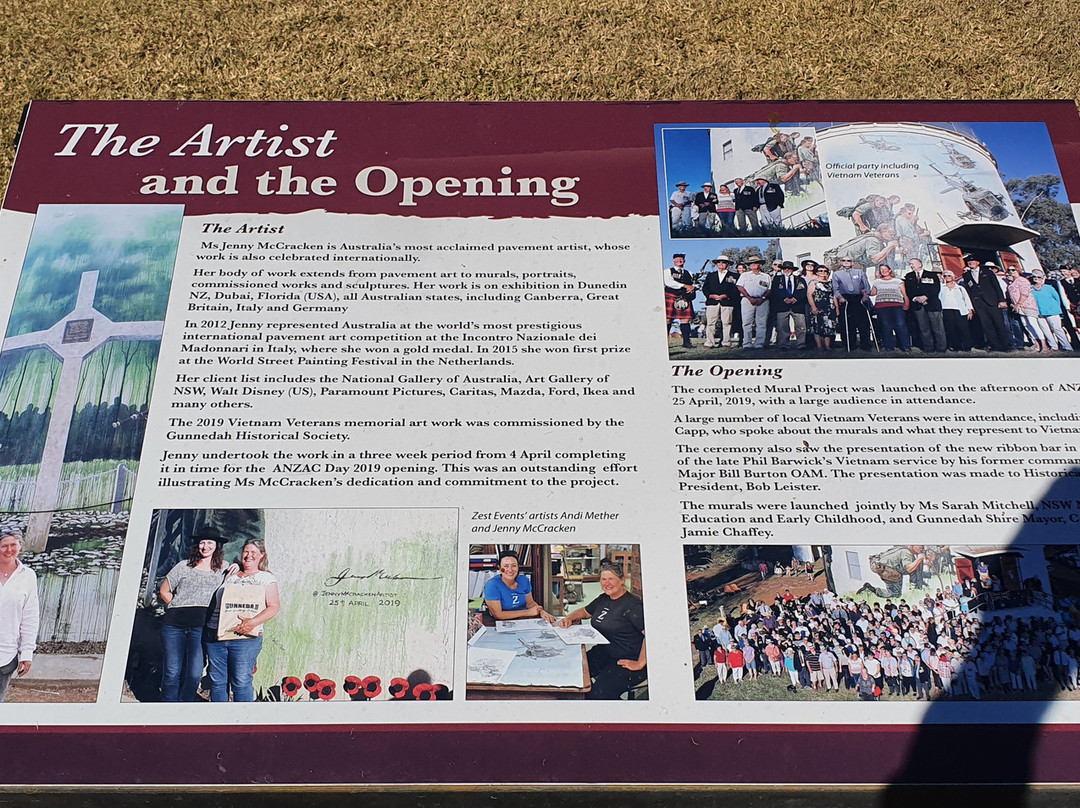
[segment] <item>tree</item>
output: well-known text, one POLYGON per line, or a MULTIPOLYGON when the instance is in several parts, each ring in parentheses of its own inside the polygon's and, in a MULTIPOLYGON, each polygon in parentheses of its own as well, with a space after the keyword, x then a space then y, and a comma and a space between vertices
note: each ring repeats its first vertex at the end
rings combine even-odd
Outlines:
POLYGON ((1041 234, 1031 241, 1045 269, 1056 269, 1064 263, 1080 264, 1080 237, 1078 233, 1076 220, 1069 205, 1059 201, 1054 196, 1062 183, 1060 176, 1050 174, 1041 174, 1022 179, 1015 178, 1005 181, 1006 188, 1024 224, 1041 234))
POLYGON ((738 262, 746 263, 747 259, 754 255, 760 255, 764 260, 763 270, 767 271, 771 271, 771 267, 772 261, 780 255, 780 243, 779 239, 773 238, 768 240, 764 250, 758 247, 750 246, 743 248, 729 249, 727 252, 738 262))

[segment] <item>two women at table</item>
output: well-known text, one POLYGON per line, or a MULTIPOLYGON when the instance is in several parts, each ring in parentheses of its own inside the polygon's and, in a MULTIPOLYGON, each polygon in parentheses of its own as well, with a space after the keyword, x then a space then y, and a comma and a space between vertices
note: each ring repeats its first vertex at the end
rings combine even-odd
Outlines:
POLYGON ((626 590, 624 572, 621 564, 606 561, 602 563, 599 578, 602 594, 587 605, 558 620, 534 601, 529 579, 520 573, 517 553, 506 551, 499 556, 500 575, 485 584, 484 595, 488 610, 496 619, 503 620, 539 617, 564 629, 583 619, 590 619, 592 626, 610 642, 594 646, 586 653, 592 682, 587 698, 605 700, 616 699, 647 678, 643 606, 641 600, 626 590))

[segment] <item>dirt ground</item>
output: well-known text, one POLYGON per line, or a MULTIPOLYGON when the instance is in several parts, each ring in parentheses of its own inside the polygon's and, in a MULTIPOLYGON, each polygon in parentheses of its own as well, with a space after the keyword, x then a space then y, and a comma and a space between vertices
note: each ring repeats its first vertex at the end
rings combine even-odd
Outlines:
POLYGON ((6 698, 5 703, 91 703, 97 700, 99 682, 82 680, 63 680, 22 682, 13 678, 6 698))
POLYGON ((737 608, 750 599, 771 604, 775 597, 783 595, 785 590, 790 590, 795 597, 802 598, 815 591, 823 591, 826 587, 826 580, 819 560, 814 566, 814 575, 812 579, 804 574, 791 577, 770 574, 764 581, 756 578, 752 584, 742 587, 739 591, 722 595, 717 601, 702 609, 693 611, 690 618, 693 631, 698 626, 710 626, 715 623, 718 605, 722 605, 729 616, 738 615, 737 608))

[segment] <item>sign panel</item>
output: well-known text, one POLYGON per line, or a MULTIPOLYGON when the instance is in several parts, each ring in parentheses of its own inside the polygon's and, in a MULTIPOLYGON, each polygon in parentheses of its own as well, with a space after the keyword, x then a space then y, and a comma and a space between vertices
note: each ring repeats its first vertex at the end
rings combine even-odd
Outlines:
POLYGON ((0 672, 0 732, 11 750, 4 785, 148 784, 881 782, 956 779, 957 766, 992 781, 1076 781, 1070 754, 1080 720, 1079 368, 1080 246, 1075 213, 1080 177, 1080 124, 1071 103, 429 104, 46 102, 30 105, 0 220, 0 320, 0 672), (535 749, 495 775, 488 762, 510 746, 535 749), (934 767, 932 750, 947 742, 959 757, 947 772, 934 767))

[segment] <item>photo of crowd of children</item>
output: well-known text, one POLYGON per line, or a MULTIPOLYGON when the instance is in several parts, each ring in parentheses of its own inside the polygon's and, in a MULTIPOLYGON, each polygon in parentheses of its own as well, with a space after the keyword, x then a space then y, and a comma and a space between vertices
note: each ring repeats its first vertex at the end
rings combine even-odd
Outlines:
POLYGON ((698 700, 861 701, 975 701, 1080 699, 1080 553, 1077 546, 835 546, 825 545, 747 546, 688 545, 684 547, 695 693, 698 700))

